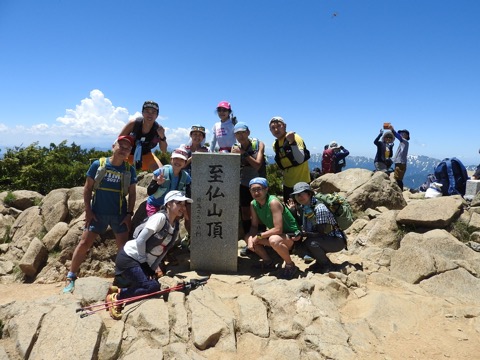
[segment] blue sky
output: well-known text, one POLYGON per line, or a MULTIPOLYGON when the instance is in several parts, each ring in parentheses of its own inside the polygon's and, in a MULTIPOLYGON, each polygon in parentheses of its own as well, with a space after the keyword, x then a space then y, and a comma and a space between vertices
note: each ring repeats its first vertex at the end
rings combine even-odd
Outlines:
POLYGON ((217 120, 214 107, 222 100, 230 101, 237 119, 250 125, 252 135, 265 142, 269 154, 273 140, 267 123, 273 115, 283 116, 289 129, 301 134, 312 153, 320 152, 324 145, 335 139, 354 155, 374 157, 374 139, 383 123, 389 121, 398 129, 406 128, 411 132, 410 154, 440 158, 456 156, 467 165, 479 164, 480 72, 480 0, 306 0, 298 1, 274 0, 210 1, 122 0, 86 1, 66 0, 0 0, 0 146, 26 146, 36 141, 45 146, 65 140, 87 147, 104 147, 109 145, 129 118, 138 114, 144 101, 152 98, 160 104, 159 122, 165 127, 170 148, 187 142, 190 125, 200 123, 210 129, 217 120))

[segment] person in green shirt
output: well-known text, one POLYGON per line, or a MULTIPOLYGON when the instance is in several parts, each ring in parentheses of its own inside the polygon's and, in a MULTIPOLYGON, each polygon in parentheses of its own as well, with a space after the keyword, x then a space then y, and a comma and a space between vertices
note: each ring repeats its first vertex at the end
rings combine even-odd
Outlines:
POLYGON ((261 257, 262 261, 258 267, 267 270, 274 269, 275 265, 264 246, 269 246, 273 248, 278 255, 284 260, 285 266, 282 270, 280 277, 286 279, 292 279, 295 275, 298 269, 295 265, 290 256, 290 252, 295 242, 302 239, 301 234, 295 219, 291 212, 280 201, 276 196, 268 194, 268 183, 266 179, 262 177, 255 177, 249 183, 249 189, 253 199, 250 204, 251 214, 251 226, 250 231, 246 234, 245 239, 249 249, 261 257), (266 225, 267 230, 262 232, 258 232, 258 228, 260 224, 266 225))

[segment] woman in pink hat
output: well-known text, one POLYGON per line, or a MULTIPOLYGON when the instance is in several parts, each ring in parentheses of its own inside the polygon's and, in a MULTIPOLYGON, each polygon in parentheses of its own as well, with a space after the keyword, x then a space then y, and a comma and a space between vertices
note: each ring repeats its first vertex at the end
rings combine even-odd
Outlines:
POLYGON ((217 106, 216 111, 220 119, 213 127, 212 132, 213 136, 210 145, 210 151, 214 152, 218 144, 218 152, 230 152, 233 145, 236 141, 234 133, 234 127, 237 122, 236 117, 233 116, 233 114, 230 103, 226 101, 221 101, 217 106))

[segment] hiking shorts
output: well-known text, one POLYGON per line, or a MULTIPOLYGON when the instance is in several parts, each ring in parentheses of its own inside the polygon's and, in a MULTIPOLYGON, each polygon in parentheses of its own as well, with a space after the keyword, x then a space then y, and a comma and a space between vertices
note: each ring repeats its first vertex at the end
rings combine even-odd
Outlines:
POLYGON ((127 214, 119 215, 103 215, 95 214, 97 220, 96 222, 93 218, 89 225, 88 231, 93 232, 98 234, 102 234, 106 232, 109 225, 115 234, 119 234, 124 233, 128 231, 128 227, 125 223, 121 224, 127 214))
MULTIPOLYGON (((161 161, 157 158, 155 154, 151 152, 147 153, 142 155, 142 165, 141 170, 144 171, 152 171, 162 166, 162 165, 161 161)), ((134 165, 134 157, 133 155, 129 155, 128 160, 128 162, 132 165, 134 165)))

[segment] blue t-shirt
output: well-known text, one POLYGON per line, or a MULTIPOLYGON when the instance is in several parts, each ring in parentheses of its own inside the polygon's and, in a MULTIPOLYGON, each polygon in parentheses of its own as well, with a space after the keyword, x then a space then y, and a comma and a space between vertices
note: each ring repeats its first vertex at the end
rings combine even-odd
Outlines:
POLYGON ((153 175, 158 178, 161 172, 168 171, 168 180, 165 181, 154 194, 150 195, 147 199, 147 204, 156 207, 161 207, 164 203, 165 195, 170 191, 174 190, 178 190, 184 192, 186 191, 186 186, 191 183, 191 178, 187 171, 181 170, 180 176, 175 176, 172 169, 171 165, 166 165, 161 168, 154 170, 153 175), (184 178, 183 185, 179 184, 182 175, 183 173, 184 178))
MULTIPOLYGON (((126 171, 125 163, 119 166, 113 166, 110 162, 109 158, 106 158, 106 173, 92 199, 92 209, 94 213, 105 215, 114 215, 125 214, 127 210, 127 203, 125 197, 121 198, 121 174, 126 171)), ((90 178, 95 179, 96 172, 100 165, 100 160, 95 160, 91 165, 86 174, 90 178)), ((134 166, 130 166, 131 179, 129 184, 133 184, 137 183, 137 178, 135 168, 134 166)))

